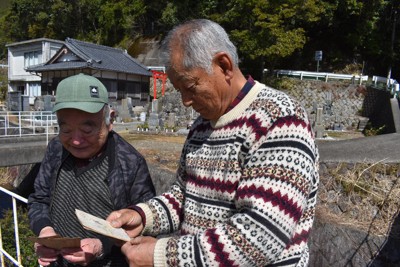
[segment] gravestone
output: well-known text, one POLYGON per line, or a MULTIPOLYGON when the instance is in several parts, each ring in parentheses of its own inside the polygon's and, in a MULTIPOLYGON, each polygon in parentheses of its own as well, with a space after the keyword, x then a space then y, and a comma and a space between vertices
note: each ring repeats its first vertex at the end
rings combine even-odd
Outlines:
POLYGON ((159 114, 162 108, 162 98, 158 99, 154 99, 152 102, 151 108, 151 112, 149 115, 148 123, 150 131, 151 130, 155 130, 156 128, 160 128, 160 122, 161 118, 160 114, 159 114))
POLYGON ((323 114, 323 108, 317 108, 316 116, 315 120, 314 129, 316 136, 316 138, 323 138, 324 134, 324 127, 322 118, 323 114))
POLYGON ((167 119, 166 124, 169 128, 173 128, 176 127, 176 113, 171 112, 170 114, 169 112, 167 119))
POLYGON ((162 100, 160 99, 155 99, 152 101, 151 112, 156 113, 160 113, 160 112, 162 108, 162 100))
POLYGON ((118 112, 118 115, 123 122, 126 122, 131 120, 131 111, 130 113, 131 108, 129 106, 130 104, 128 103, 131 103, 130 98, 124 98, 126 99, 122 99, 120 109, 118 112))
POLYGON ((53 96, 49 95, 45 95, 44 97, 43 95, 44 107, 44 111, 52 111, 53 107, 53 103, 52 102, 53 96))
POLYGON ((37 111, 44 111, 44 102, 42 97, 36 97, 34 101, 34 110, 37 111))
POLYGON ((149 114, 148 125, 150 130, 154 130, 159 127, 160 124, 159 121, 160 120, 159 115, 160 114, 152 112, 149 114))
POLYGON ((342 131, 344 129, 342 124, 337 122, 335 122, 333 128, 333 130, 338 131, 342 131))

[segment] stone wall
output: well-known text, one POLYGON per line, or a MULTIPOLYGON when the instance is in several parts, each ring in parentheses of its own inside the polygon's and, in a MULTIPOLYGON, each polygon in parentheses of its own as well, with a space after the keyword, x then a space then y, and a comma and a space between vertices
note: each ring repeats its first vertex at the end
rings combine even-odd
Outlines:
POLYGON ((400 190, 400 185, 398 181, 400 170, 398 164, 337 163, 329 163, 320 162, 320 181, 316 217, 310 239, 310 267, 331 266, 341 267, 346 266, 372 266, 376 267, 399 266, 396 262, 400 260, 400 253, 397 248, 399 243, 399 221, 395 223, 400 205, 398 197, 400 190), (396 246, 384 243, 392 236, 396 246), (391 252, 382 256, 383 252, 387 250, 391 252))
POLYGON ((381 133, 392 133, 396 131, 393 120, 393 114, 391 108, 390 100, 392 97, 391 92, 377 89, 371 86, 368 86, 364 88, 365 99, 363 103, 362 110, 362 116, 368 117, 371 123, 372 127, 376 128, 385 127, 381 133))
POLYGON ((323 108, 323 124, 325 129, 338 130, 353 130, 358 128, 359 123, 362 118, 361 113, 365 96, 359 89, 359 86, 350 82, 344 81, 328 81, 330 82, 311 80, 302 80, 291 78, 286 78, 287 80, 279 89, 294 97, 296 99, 306 108, 311 120, 315 120, 316 108, 323 108))
MULTIPOLYGON (((288 82, 276 89, 282 90, 296 99, 305 107, 309 115, 311 121, 315 121, 316 108, 320 107, 323 108, 323 125, 325 129, 338 130, 354 130, 358 128, 360 120, 366 119, 362 115, 363 104, 365 96, 365 92, 359 90, 359 86, 348 82, 329 82, 310 80, 300 80, 292 78, 287 78, 288 82)), ((165 95, 159 99, 161 105, 160 110, 160 117, 165 119, 171 111, 177 115, 177 126, 184 126, 189 121, 198 115, 190 108, 184 107, 181 102, 180 94, 173 89, 171 84, 167 82, 165 95)))

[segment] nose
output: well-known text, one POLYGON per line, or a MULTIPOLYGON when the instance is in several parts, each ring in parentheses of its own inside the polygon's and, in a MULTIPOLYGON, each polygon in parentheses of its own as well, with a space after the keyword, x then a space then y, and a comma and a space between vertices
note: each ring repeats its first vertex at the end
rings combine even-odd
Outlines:
POLYGON ((83 143, 83 138, 82 134, 78 129, 77 131, 73 131, 71 136, 71 140, 74 145, 81 145, 79 144, 83 143))
POLYGON ((185 107, 189 107, 193 104, 192 95, 190 92, 181 92, 181 96, 182 102, 185 107))

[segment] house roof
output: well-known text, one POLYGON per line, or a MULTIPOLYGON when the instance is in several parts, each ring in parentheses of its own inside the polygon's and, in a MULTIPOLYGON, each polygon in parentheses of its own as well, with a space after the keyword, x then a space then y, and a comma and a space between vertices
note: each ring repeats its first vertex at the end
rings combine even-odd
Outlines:
POLYGON ((4 45, 7 47, 19 46, 27 44, 29 45, 33 43, 48 42, 63 44, 64 44, 64 41, 57 40, 53 39, 45 38, 36 38, 38 39, 34 39, 22 41, 8 44, 4 45))
POLYGON ((99 70, 113 71, 123 73, 143 75, 148 76, 152 76, 152 73, 147 68, 132 57, 124 50, 77 40, 71 38, 67 38, 63 47, 47 62, 41 65, 32 66, 27 68, 27 71, 38 72, 57 70, 64 70, 88 68, 99 70), (75 56, 75 59, 66 60, 61 58, 68 53, 75 56))

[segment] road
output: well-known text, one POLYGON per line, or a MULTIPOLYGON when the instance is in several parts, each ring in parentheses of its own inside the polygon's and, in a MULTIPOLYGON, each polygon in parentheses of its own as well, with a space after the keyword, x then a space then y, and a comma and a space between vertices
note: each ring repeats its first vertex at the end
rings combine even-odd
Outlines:
POLYGON ((320 162, 342 162, 355 163, 359 162, 372 163, 380 162, 385 163, 400 163, 400 133, 392 133, 394 134, 389 134, 352 139, 336 141, 332 140, 317 140, 320 156, 320 162))

